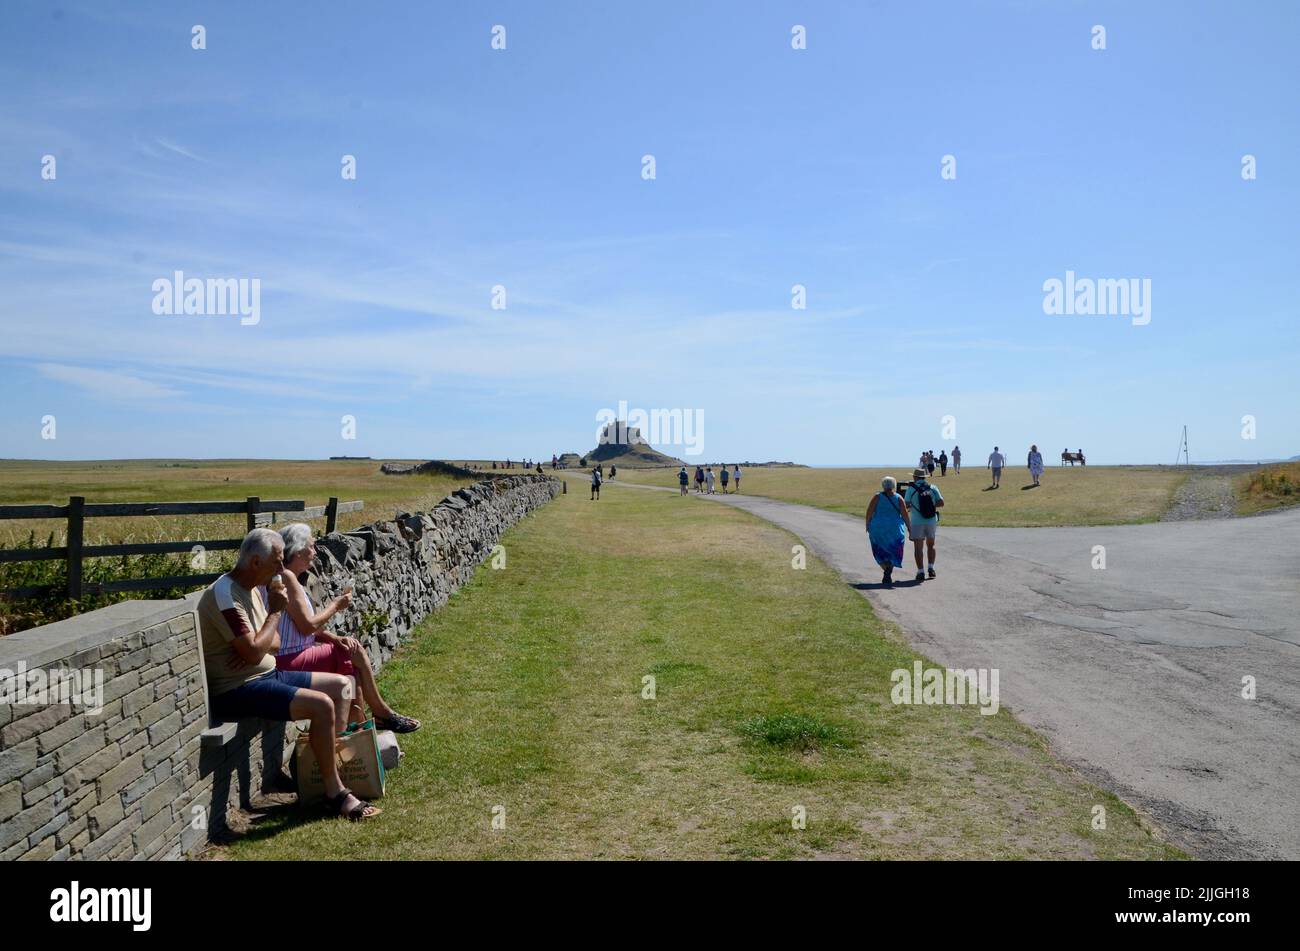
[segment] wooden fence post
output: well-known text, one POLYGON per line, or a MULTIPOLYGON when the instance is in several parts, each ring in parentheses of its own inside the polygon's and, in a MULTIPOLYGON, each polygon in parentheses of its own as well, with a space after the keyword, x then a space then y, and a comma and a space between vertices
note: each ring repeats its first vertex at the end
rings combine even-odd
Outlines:
POLYGON ((337 497, 330 497, 326 506, 326 535, 331 534, 336 530, 337 516, 337 512, 339 501, 337 497))
POLYGON ((70 497, 68 507, 67 556, 68 595, 71 600, 79 600, 82 596, 82 555, 84 536, 84 497, 70 497))
POLYGON ((256 527, 256 515, 260 510, 260 497, 247 497, 247 531, 250 532, 256 527))

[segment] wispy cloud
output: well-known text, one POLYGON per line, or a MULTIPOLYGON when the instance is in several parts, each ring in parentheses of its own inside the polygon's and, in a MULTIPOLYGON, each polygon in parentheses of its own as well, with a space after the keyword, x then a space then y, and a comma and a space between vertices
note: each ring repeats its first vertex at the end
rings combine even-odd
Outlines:
POLYGON ((174 153, 194 160, 204 162, 208 161, 190 150, 182 146, 163 138, 159 137, 154 140, 157 144, 174 153))
POLYGON ((151 142, 137 141, 136 146, 139 151, 154 159, 163 159, 167 157, 164 152, 184 157, 193 161, 206 163, 210 161, 204 158, 185 147, 162 137, 155 137, 151 142))
POLYGON ((48 379, 80 388, 98 399, 129 402, 155 400, 170 400, 183 395, 181 391, 130 374, 67 364, 42 363, 37 366, 38 371, 48 379))

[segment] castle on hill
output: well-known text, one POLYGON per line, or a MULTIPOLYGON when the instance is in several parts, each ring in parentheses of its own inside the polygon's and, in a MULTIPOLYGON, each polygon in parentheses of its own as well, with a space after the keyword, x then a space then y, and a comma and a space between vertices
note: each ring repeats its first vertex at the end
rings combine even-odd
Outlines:
POLYGON ((639 427, 629 427, 626 421, 617 419, 603 426, 598 439, 598 445, 644 445, 647 441, 642 437, 639 427))
POLYGON ((679 466, 683 464, 681 460, 667 455, 653 448, 644 437, 639 427, 629 426, 626 420, 615 419, 602 427, 599 433, 597 447, 582 457, 588 465, 600 463, 611 463, 620 466, 640 467, 679 466))

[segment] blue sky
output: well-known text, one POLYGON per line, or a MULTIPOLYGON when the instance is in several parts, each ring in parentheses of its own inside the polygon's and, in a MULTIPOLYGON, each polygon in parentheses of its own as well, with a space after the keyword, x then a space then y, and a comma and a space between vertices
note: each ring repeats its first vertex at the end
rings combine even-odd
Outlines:
POLYGON ((1172 462, 1182 424, 1190 426, 1192 459, 1281 457, 1300 453, 1296 262, 1300 156, 1296 3, 984 2, 955 3, 423 3, 368 4, 6 3, 0 16, 0 456, 29 458, 204 457, 514 457, 591 448, 602 407, 676 408, 703 413, 703 459, 785 459, 813 464, 911 461, 921 448, 1006 449, 1084 447, 1094 462, 1172 462), (180 270, 188 276, 260 279, 261 319, 154 315, 152 282, 180 270), (1069 270, 1082 277, 1151 279, 1151 320, 1043 314, 1043 282, 1069 270), (1258 180, 1242 181, 1244 154, 1257 156, 1258 180), (790 308, 792 285, 807 287, 807 310, 790 308), (340 177, 342 155, 357 156, 356 181, 340 177), (807 50, 790 49, 793 25, 806 26, 807 50), (942 156, 956 156, 956 180, 940 178, 942 156), (657 179, 642 180, 642 155, 655 155, 657 179), (206 50, 191 49, 192 25, 206 27, 206 50), (45 154, 57 157, 57 179, 40 178, 45 154), (491 49, 493 25, 506 27, 506 50, 491 49), (1093 25, 1106 27, 1106 50, 1092 50, 1093 25), (356 440, 342 439, 342 416, 356 417, 356 440), (945 415, 955 416, 957 440, 940 438, 945 415), (506 310, 489 306, 496 284, 506 287, 506 310), (55 416, 57 439, 41 439, 45 415, 55 416), (1256 440, 1241 439, 1246 414, 1256 417, 1256 440))

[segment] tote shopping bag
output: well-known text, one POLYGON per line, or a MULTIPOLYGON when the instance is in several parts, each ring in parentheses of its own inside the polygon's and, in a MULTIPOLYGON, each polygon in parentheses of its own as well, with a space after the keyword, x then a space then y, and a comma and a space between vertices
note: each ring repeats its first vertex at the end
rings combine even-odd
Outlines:
MULTIPOLYGON (((339 739, 338 768, 342 783, 361 799, 370 800, 382 798, 385 791, 386 779, 373 720, 369 720, 339 739)), ((324 797, 324 786, 320 769, 311 746, 308 734, 302 734, 297 741, 296 750, 299 800, 305 802, 324 797)))

